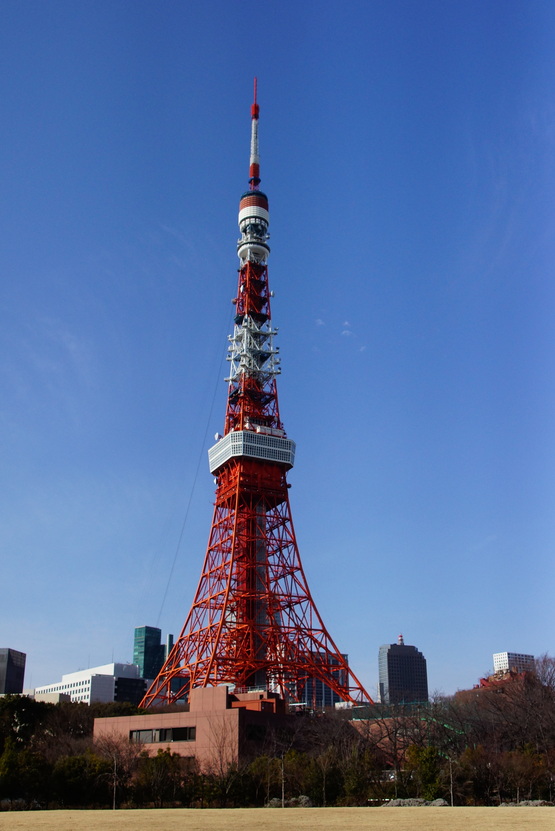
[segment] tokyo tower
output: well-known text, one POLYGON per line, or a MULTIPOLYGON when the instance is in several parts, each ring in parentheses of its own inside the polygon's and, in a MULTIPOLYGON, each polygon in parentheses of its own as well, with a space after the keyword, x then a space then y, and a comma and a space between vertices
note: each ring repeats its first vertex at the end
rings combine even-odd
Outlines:
POLYGON ((141 702, 142 707, 170 704, 186 697, 192 688, 229 684, 237 693, 259 688, 277 693, 290 703, 301 701, 307 682, 318 679, 346 702, 372 701, 328 633, 312 599, 299 554, 291 515, 286 474, 294 465, 295 443, 287 437, 280 415, 276 379, 280 372, 278 348, 273 345, 277 329, 272 327, 267 264, 269 253, 269 224, 268 197, 259 189, 260 179, 258 130, 259 114, 255 80, 251 119, 249 190, 240 198, 238 222, 240 233, 237 249, 240 262, 233 333, 229 336, 228 359, 230 365, 224 433, 209 451, 209 467, 216 480, 215 506, 206 554, 194 600, 181 632, 163 666, 141 702))

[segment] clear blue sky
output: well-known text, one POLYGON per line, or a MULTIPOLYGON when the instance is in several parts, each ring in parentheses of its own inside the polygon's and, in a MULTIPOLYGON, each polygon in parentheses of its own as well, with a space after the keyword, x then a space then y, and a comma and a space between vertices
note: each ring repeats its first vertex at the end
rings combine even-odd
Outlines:
POLYGON ((133 628, 147 623, 178 634, 197 586, 211 519, 214 486, 205 455, 215 433, 224 427, 226 351, 236 279, 237 205, 247 181, 252 78, 259 77, 262 186, 271 199, 270 275, 281 354, 280 405, 287 432, 297 443, 297 465, 290 475, 293 518, 311 590, 330 632, 371 694, 376 694, 378 648, 401 633, 427 657, 430 688, 448 693, 471 685, 492 666, 493 651, 554 652, 555 439, 555 293, 555 5, 549 0, 403 0, 281 3, 5 0, 0 10, 0 235, 1 644, 27 652, 26 686, 45 684, 79 668, 132 658, 133 628))

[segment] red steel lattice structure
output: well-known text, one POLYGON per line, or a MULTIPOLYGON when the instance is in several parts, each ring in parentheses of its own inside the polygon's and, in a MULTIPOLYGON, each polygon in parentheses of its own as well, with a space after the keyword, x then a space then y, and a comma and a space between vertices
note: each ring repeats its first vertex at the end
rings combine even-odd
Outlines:
POLYGON ((269 217, 267 196, 259 190, 258 117, 255 79, 254 100, 251 110, 250 188, 240 199, 238 255, 240 262, 234 329, 228 349, 230 372, 224 433, 209 452, 210 469, 217 483, 214 513, 204 564, 193 604, 180 634, 163 667, 143 699, 141 706, 168 704, 187 697, 189 689, 227 683, 240 692, 257 687, 277 692, 289 702, 301 701, 308 680, 319 679, 344 701, 372 701, 326 630, 313 601, 301 563, 292 521, 286 476, 294 461, 295 443, 287 438, 279 413, 276 377, 279 373, 278 349, 273 346, 276 330, 272 328, 267 266, 269 217))

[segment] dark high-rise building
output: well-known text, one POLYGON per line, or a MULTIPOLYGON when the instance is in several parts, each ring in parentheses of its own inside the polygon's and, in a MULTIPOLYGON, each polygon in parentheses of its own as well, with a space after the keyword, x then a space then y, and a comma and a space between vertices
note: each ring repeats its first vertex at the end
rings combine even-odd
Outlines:
POLYGON ((161 630, 156 627, 147 626, 137 627, 134 631, 134 640, 133 663, 139 666, 141 678, 153 680, 157 676, 164 663, 166 657, 173 644, 173 636, 169 634, 167 644, 161 644, 161 630))
POLYGON ((23 688, 26 658, 26 654, 10 648, 0 648, 0 694, 17 694, 22 693, 23 688))
POLYGON ((426 660, 422 653, 414 646, 404 644, 403 636, 399 635, 397 644, 386 644, 381 646, 379 652, 379 679, 380 699, 382 703, 391 704, 426 702, 428 698, 427 665, 426 660))
POLYGON ((114 701, 121 702, 129 702, 133 704, 138 705, 142 699, 146 691, 147 681, 143 678, 132 678, 121 676, 115 678, 114 693, 114 701))

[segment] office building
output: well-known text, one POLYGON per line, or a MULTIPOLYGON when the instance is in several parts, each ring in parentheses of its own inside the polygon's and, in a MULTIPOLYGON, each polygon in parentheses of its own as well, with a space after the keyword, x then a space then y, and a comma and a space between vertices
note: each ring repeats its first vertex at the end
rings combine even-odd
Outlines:
POLYGON ((533 655, 511 652, 493 653, 493 661, 494 673, 499 673, 511 671, 521 672, 524 671, 535 671, 535 659, 533 655))
POLYGON ((21 652, 10 648, 0 648, 0 694, 22 694, 23 688, 26 658, 26 653, 21 652))
POLYGON ((133 663, 138 666, 141 677, 148 679, 152 679, 156 677, 163 663, 164 657, 164 648, 161 642, 161 631, 158 627, 142 626, 134 629, 133 663))
POLYGON ((69 695, 72 702, 80 702, 88 704, 92 702, 110 702, 114 701, 138 704, 146 691, 146 683, 140 674, 139 667, 134 664, 111 663, 101 666, 63 675, 61 681, 35 688, 35 697, 59 693, 69 695))
POLYGON ((424 702, 428 700, 427 666, 425 657, 415 646, 405 645, 403 636, 399 635, 397 643, 381 645, 379 652, 379 679, 380 699, 382 704, 404 704, 424 702))
POLYGON ((173 645, 173 635, 168 634, 166 644, 161 643, 161 631, 158 627, 145 626, 135 628, 134 633, 133 663, 139 667, 141 677, 151 681, 157 676, 165 661, 173 645))

